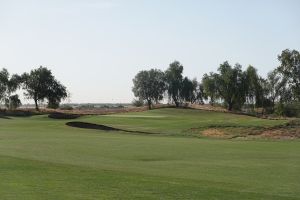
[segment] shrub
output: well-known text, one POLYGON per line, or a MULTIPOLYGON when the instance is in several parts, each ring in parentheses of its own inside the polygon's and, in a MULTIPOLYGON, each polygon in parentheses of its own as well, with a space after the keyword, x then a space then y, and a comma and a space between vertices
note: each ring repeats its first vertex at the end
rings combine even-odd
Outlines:
POLYGON ((294 103, 286 104, 284 107, 284 115, 288 117, 300 117, 300 102, 292 102, 294 103))
POLYGON ((280 116, 293 117, 300 117, 300 102, 291 102, 293 103, 284 104, 280 103, 276 104, 275 109, 275 113, 280 116))
POLYGON ((69 105, 62 105, 62 107, 61 105, 59 109, 62 110, 73 110, 73 107, 69 105))
POLYGON ((133 99, 132 104, 132 105, 136 107, 140 107, 144 106, 144 101, 140 99, 133 99))

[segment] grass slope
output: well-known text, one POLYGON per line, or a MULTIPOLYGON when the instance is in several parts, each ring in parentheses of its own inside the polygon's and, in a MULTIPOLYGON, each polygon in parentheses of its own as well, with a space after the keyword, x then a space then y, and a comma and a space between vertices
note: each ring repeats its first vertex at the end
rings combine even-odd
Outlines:
MULTIPOLYGON (((261 141, 218 140, 177 137, 168 137, 152 135, 139 135, 74 128, 64 125, 69 120, 58 120, 50 119, 46 116, 36 116, 25 118, 0 119, 0 193, 1 199, 300 199, 300 145, 299 140, 291 141, 261 141)), ((78 120, 116 125, 123 128, 147 130, 179 134, 192 127, 212 125, 216 123, 225 124, 234 124, 242 126, 271 126, 285 122, 263 120, 245 116, 189 110, 163 109, 137 113, 129 113, 116 116, 99 116, 85 117, 78 120)))

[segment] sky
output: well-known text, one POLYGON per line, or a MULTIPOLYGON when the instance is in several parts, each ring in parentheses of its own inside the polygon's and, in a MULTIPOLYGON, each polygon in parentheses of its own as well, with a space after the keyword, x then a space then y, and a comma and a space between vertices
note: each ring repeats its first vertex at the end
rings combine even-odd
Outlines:
POLYGON ((300 50, 300 0, 294 0, 153 0, 25 0, 0 0, 0 68, 7 68, 10 73, 20 73, 27 72, 42 65, 50 69, 57 79, 66 86, 71 95, 69 102, 78 103, 124 103, 131 102, 134 97, 132 91, 132 80, 139 71, 154 68, 165 70, 172 61, 177 60, 181 62, 184 67, 184 76, 201 80, 203 74, 212 71, 216 71, 221 63, 228 61, 232 64, 239 63, 245 68, 250 64, 257 68, 260 75, 264 77, 270 71, 279 65, 277 55, 286 48, 300 50))

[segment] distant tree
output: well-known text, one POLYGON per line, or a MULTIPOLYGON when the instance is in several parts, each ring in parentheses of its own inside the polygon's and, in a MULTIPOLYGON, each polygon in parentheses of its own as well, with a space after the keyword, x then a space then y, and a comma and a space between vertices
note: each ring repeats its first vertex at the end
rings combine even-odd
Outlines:
POLYGON ((217 74, 210 72, 212 73, 206 74, 205 73, 202 79, 202 85, 204 93, 204 97, 207 98, 209 97, 210 99, 210 104, 213 105, 214 105, 215 101, 217 100, 219 96, 217 88, 217 74))
POLYGON ((280 65, 277 69, 280 74, 282 74, 284 81, 285 79, 288 86, 289 87, 290 87, 293 100, 300 101, 300 53, 296 50, 291 50, 287 49, 283 51, 282 51, 281 55, 278 56, 278 60, 279 60, 281 64, 280 65))
POLYGON ((182 86, 180 91, 180 95, 181 99, 192 104, 197 103, 195 102, 202 103, 203 103, 203 89, 202 85, 198 83, 197 79, 195 78, 192 80, 191 80, 187 77, 185 77, 182 82, 182 86))
POLYGON ((204 88, 202 84, 198 82, 196 78, 195 77, 192 81, 193 87, 193 92, 191 100, 192 105, 194 103, 204 104, 204 101, 202 100, 206 99, 206 97, 204 93, 204 88))
POLYGON ((21 83, 21 77, 15 74, 11 76, 7 70, 8 69, 3 68, 0 72, 0 102, 4 102, 6 104, 12 100, 13 100, 14 100, 16 96, 12 96, 10 95, 18 89, 21 83), (12 99, 10 98, 12 97, 12 99))
POLYGON ((255 107, 256 106, 261 106, 262 102, 262 87, 260 84, 260 77, 257 73, 257 69, 250 65, 245 72, 246 80, 245 79, 246 93, 246 100, 247 102, 255 107))
POLYGON ((227 61, 220 65, 219 70, 218 68, 219 74, 215 74, 216 82, 216 87, 219 95, 224 101, 225 105, 226 105, 228 110, 230 111, 234 108, 236 109, 240 109, 243 104, 244 104, 246 96, 245 76, 241 69, 241 65, 237 64, 233 67, 232 67, 227 61))
POLYGON ((174 62, 170 64, 168 69, 165 71, 167 87, 167 90, 169 98, 171 101, 172 99, 176 106, 178 108, 181 102, 181 97, 180 93, 182 89, 183 76, 182 75, 183 71, 183 67, 178 61, 174 61, 174 62))
POLYGON ((4 101, 5 101, 6 97, 7 90, 8 90, 9 74, 7 70, 8 69, 3 68, 0 72, 0 103, 4 101))
POLYGON ((204 104, 204 100, 207 100, 207 97, 204 91, 204 88, 202 84, 200 83, 196 84, 198 85, 196 89, 195 94, 196 100, 195 98, 195 103, 204 104))
POLYGON ((5 105, 8 109, 13 110, 11 109, 15 109, 21 106, 22 104, 20 100, 18 95, 16 93, 15 95, 9 96, 9 97, 5 99, 5 105))
POLYGON ((193 80, 191 80, 187 77, 185 77, 182 82, 182 86, 180 92, 180 98, 184 100, 185 102, 189 102, 192 103, 195 99, 194 92, 196 89, 197 85, 194 85, 192 81, 193 80))
POLYGON ((279 96, 284 95, 285 92, 286 82, 278 72, 277 70, 272 70, 274 71, 269 72, 267 76, 266 85, 265 89, 271 102, 272 110, 274 111, 275 102, 280 100, 281 97, 279 96))
POLYGON ((133 86, 132 90, 135 96, 139 98, 140 100, 144 100, 147 101, 148 107, 150 110, 154 101, 157 103, 161 100, 163 99, 163 95, 166 87, 165 88, 164 73, 160 70, 156 69, 152 69, 148 71, 145 70, 141 71, 137 74, 133 80, 133 82, 134 86, 133 86))
POLYGON ((35 104, 36 110, 39 110, 38 102, 43 100, 48 99, 48 106, 52 107, 52 106, 56 107, 59 102, 67 96, 66 89, 66 88, 57 81, 56 81, 54 76, 53 76, 51 71, 45 67, 40 66, 39 68, 32 70, 29 74, 25 72, 22 76, 23 84, 23 89, 26 91, 25 94, 28 98, 32 98, 34 100, 35 104))
POLYGON ((49 91, 47 93, 46 97, 48 100, 48 108, 52 108, 54 109, 58 108, 60 103, 62 99, 65 99, 68 95, 66 88, 66 87, 56 80, 54 79, 49 87, 49 91))

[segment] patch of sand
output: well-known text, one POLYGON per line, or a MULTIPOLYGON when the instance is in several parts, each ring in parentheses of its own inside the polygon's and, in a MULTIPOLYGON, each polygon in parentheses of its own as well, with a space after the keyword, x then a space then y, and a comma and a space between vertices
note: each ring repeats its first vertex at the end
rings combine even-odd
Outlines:
POLYGON ((293 139, 300 138, 300 129, 294 128, 296 129, 290 128, 279 128, 281 129, 267 130, 263 131, 260 135, 261 137, 277 139, 293 139))
POLYGON ((204 136, 215 137, 225 137, 225 133, 222 131, 217 129, 211 128, 209 129, 205 129, 207 130, 202 131, 202 135, 204 136))

